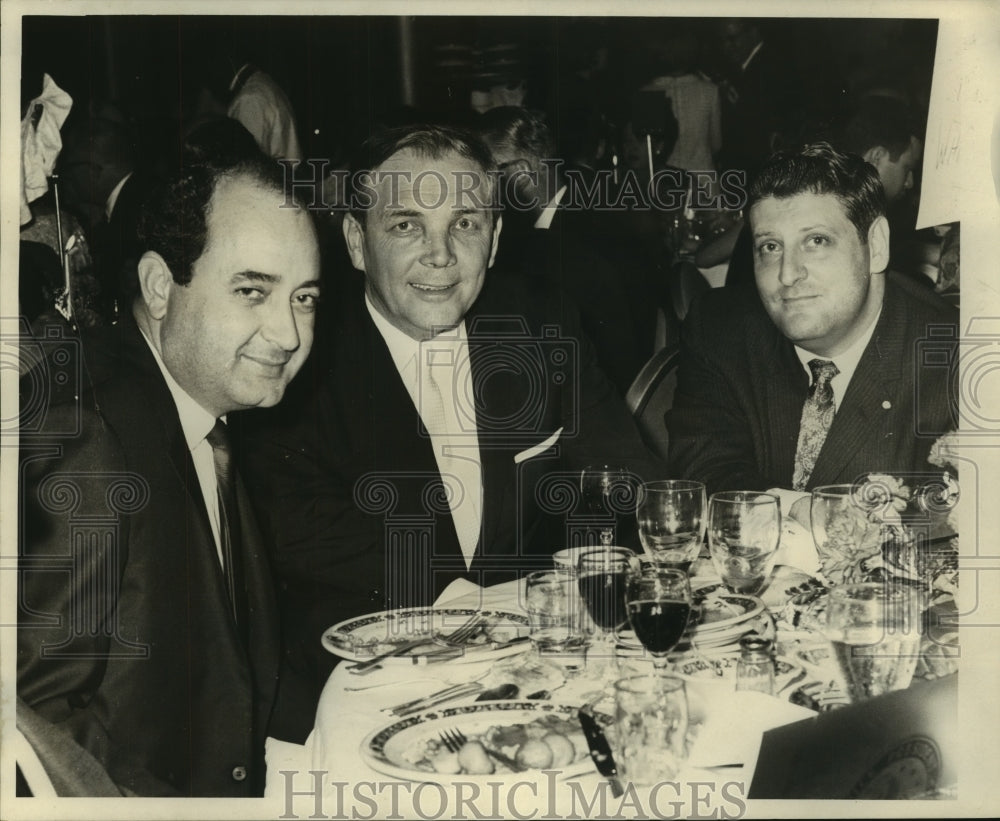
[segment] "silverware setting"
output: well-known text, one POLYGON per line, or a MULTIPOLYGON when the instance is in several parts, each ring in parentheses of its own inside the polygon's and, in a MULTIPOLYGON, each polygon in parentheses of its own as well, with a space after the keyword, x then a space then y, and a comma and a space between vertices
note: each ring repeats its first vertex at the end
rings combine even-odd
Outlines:
MULTIPOLYGON (((469 740, 460 729, 454 728, 439 733, 440 740, 450 752, 457 753, 469 740)), ((483 748, 491 758, 515 772, 524 772, 527 768, 514 760, 482 743, 483 748)))
POLYGON ((454 645, 460 644, 471 638, 483 626, 485 619, 482 614, 476 613, 462 625, 451 633, 445 636, 431 638, 423 637, 409 641, 395 647, 391 650, 364 661, 352 665, 347 668, 350 673, 360 675, 369 672, 379 667, 381 662, 389 658, 400 656, 420 646, 436 642, 454 645))

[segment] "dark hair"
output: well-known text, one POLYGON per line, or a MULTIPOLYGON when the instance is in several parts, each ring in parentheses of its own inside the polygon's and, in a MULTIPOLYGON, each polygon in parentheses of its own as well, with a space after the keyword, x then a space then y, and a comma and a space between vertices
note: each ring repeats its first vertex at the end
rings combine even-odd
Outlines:
POLYGON ((850 113, 845 123, 839 144, 844 150, 861 155, 876 146, 883 146, 889 151, 890 159, 894 162, 898 161, 900 155, 909 148, 912 138, 921 136, 923 129, 911 108, 901 100, 887 96, 871 96, 859 102, 850 113))
POLYGON ((876 218, 886 214, 886 202, 884 189, 876 169, 859 156, 838 151, 824 141, 804 146, 796 151, 780 151, 771 156, 750 186, 747 207, 748 211, 754 204, 767 197, 785 199, 802 193, 829 194, 837 197, 858 233, 862 243, 867 243, 868 230, 876 218))
POLYGON ((478 165, 483 171, 486 189, 487 202, 494 220, 496 216, 495 203, 495 189, 496 167, 491 154, 477 135, 467 130, 445 125, 417 124, 382 130, 369 137, 363 144, 352 166, 349 181, 349 207, 351 213, 363 227, 366 212, 375 204, 371 201, 370 175, 391 157, 400 151, 409 150, 420 156, 439 159, 450 153, 456 153, 478 165))
POLYGON ((554 141, 543 113, 516 106, 500 106, 484 112, 479 119, 478 132, 495 153, 512 153, 520 157, 531 157, 539 160, 552 157, 555 151, 554 141))
POLYGON ((143 205, 138 223, 139 254, 149 251, 157 252, 169 266, 175 282, 184 286, 191 281, 192 265, 204 252, 208 234, 207 222, 213 195, 222 179, 245 178, 276 194, 276 208, 289 201, 299 204, 284 188, 284 173, 280 164, 259 151, 252 152, 240 151, 227 153, 214 141, 210 144, 193 143, 183 147, 180 164, 175 172, 152 192, 143 205))

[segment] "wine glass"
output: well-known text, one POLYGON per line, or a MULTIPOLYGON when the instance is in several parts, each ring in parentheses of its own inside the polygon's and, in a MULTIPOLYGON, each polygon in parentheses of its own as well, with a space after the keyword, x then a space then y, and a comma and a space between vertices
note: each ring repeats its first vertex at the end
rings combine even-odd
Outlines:
POLYGON ((596 519, 600 519, 600 544, 606 546, 614 545, 616 536, 615 529, 617 516, 630 513, 634 509, 635 499, 635 476, 625 468, 608 465, 585 466, 580 477, 580 489, 584 507, 588 514, 596 519))
POLYGON ((654 667, 658 673, 663 674, 668 668, 667 656, 680 640, 687 626, 692 607, 690 583, 686 571, 649 564, 645 564, 630 571, 627 578, 625 600, 628 619, 639 641, 652 654, 654 667))
POLYGON ((598 631, 592 643, 588 656, 602 654, 609 658, 614 656, 615 631, 628 621, 625 600, 627 575, 636 562, 635 552, 627 548, 615 546, 606 546, 581 553, 578 566, 578 584, 581 596, 598 631))
POLYGON ((699 553, 705 532, 705 512, 707 507, 705 486, 701 482, 686 480, 662 480, 643 484, 638 488, 636 514, 640 540, 645 550, 658 564, 687 572, 699 553))
POLYGON ((709 502, 708 541, 712 561, 724 584, 731 592, 754 595, 764 587, 776 560, 781 533, 781 519, 780 502, 776 495, 752 491, 729 491, 712 494, 709 502))

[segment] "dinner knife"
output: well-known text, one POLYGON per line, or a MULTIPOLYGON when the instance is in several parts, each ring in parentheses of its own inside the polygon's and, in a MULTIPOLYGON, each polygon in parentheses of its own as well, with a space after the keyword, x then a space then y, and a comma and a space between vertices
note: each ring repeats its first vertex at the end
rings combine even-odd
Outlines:
POLYGON ((593 716, 582 709, 578 711, 578 719, 587 741, 591 756, 597 769, 610 783, 613 797, 620 797, 625 793, 618 777, 618 772, 607 737, 593 716))

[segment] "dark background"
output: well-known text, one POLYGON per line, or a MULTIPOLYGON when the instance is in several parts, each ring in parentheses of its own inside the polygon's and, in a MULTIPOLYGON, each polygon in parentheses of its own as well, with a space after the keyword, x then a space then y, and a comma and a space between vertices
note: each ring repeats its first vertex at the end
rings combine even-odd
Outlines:
MULTIPOLYGON (((168 125, 181 119, 197 84, 196 59, 227 45, 235 46, 278 81, 292 100, 307 157, 337 157, 378 124, 403 119, 406 101, 426 113, 455 115, 467 107, 471 86, 484 83, 526 80, 529 105, 547 112, 555 131, 577 124, 572 112, 596 106, 613 119, 626 93, 649 78, 657 43, 679 28, 700 41, 699 68, 715 79, 723 79, 725 71, 709 18, 555 18, 295 16, 107 16, 23 17, 22 109, 40 91, 42 72, 48 72, 75 100, 74 110, 90 99, 114 99, 143 127, 144 139, 153 144, 166 133, 168 125), (405 100, 401 48, 403 29, 409 29, 414 57, 406 74, 415 93, 405 100)), ((889 83, 925 109, 929 98, 937 25, 935 20, 871 19, 760 19, 767 43, 782 48, 797 79, 805 78, 813 90, 803 105, 835 105, 837 97, 889 83)))

